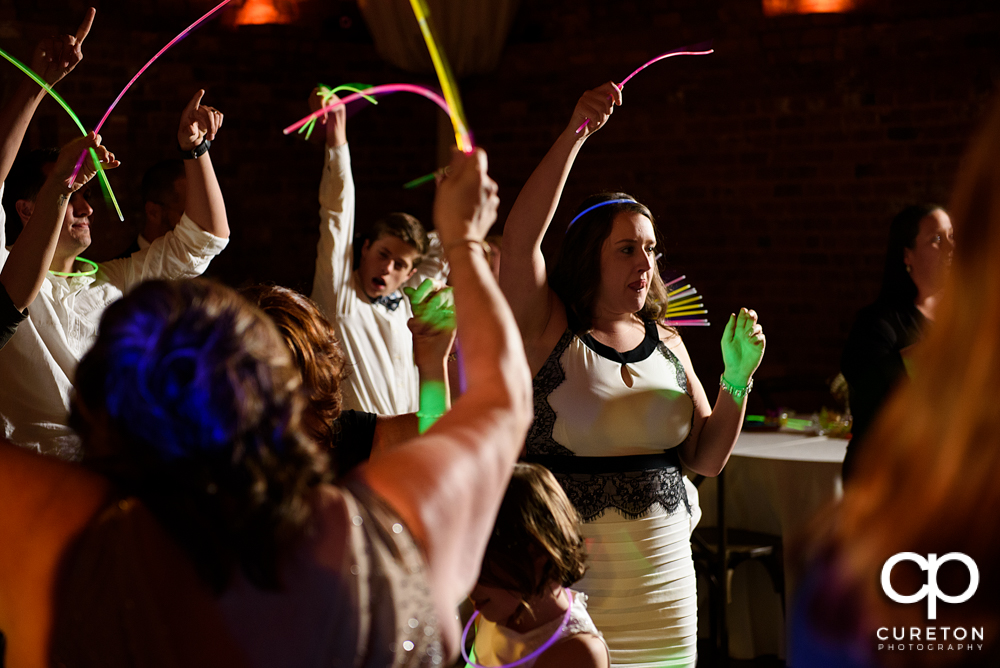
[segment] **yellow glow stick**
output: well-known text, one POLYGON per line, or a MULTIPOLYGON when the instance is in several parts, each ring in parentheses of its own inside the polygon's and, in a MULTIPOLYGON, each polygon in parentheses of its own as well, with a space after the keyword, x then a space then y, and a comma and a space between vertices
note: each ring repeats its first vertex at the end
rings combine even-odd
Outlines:
POLYGON ((455 79, 445 55, 438 47, 438 43, 429 21, 430 13, 426 0, 409 0, 416 17, 427 46, 445 99, 451 111, 450 116, 454 130, 458 148, 466 153, 471 152, 473 147, 471 137, 468 130, 455 79))
POLYGON ((696 295, 687 298, 676 300, 670 300, 667 308, 678 308, 682 306, 690 304, 693 302, 702 301, 702 295, 696 295))

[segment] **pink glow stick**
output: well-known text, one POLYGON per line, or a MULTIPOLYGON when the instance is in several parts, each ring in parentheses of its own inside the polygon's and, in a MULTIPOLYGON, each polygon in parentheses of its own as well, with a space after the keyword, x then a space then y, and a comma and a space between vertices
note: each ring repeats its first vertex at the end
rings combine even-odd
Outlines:
POLYGON ((671 57, 681 55, 707 55, 713 53, 712 45, 712 41, 708 41, 697 44, 681 47, 663 53, 650 60, 635 70, 618 85, 619 89, 623 87, 628 81, 641 71, 650 65, 660 60, 671 57))
POLYGON ((590 120, 589 118, 586 118, 582 124, 578 127, 575 133, 575 134, 579 134, 588 124, 590 120))
MULTIPOLYGON (((95 129, 95 133, 99 132, 101 128, 113 110, 124 95, 135 82, 150 66, 154 62, 164 53, 199 25, 228 4, 232 0, 223 0, 222 2, 189 26, 168 43, 147 62, 127 84, 115 99, 97 125, 95 129)), ((84 155, 80 156, 70 180, 71 184, 76 177, 82 165, 84 155)))
POLYGON ((450 109, 444 98, 425 86, 401 83, 379 85, 354 93, 331 103, 331 104, 316 111, 283 130, 283 134, 290 134, 313 119, 327 113, 337 107, 361 98, 367 95, 373 95, 396 92, 408 92, 420 95, 434 102, 451 117, 450 109))
POLYGON ((665 287, 668 287, 680 281, 685 279, 686 278, 685 274, 677 277, 666 283, 665 282, 665 287))

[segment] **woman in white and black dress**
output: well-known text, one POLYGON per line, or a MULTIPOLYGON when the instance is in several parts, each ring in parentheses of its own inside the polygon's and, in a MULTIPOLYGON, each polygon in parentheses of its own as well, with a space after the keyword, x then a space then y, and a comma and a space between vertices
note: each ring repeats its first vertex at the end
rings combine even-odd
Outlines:
POLYGON ((534 380, 535 420, 527 440, 527 459, 546 465, 555 473, 585 521, 583 531, 590 553, 590 570, 578 586, 590 596, 592 617, 607 639, 613 666, 695 665, 696 657, 696 584, 690 548, 690 508, 679 466, 713 477, 723 469, 739 434, 750 380, 764 353, 764 337, 755 312, 743 309, 728 320, 722 344, 725 369, 717 402, 711 406, 678 333, 662 325, 668 298, 656 267, 657 233, 650 210, 625 193, 600 194, 585 200, 569 227, 558 259, 550 272, 541 251, 541 241, 553 217, 574 159, 588 136, 604 125, 622 98, 620 89, 611 82, 582 95, 566 128, 525 185, 505 224, 500 280, 521 331, 534 380))

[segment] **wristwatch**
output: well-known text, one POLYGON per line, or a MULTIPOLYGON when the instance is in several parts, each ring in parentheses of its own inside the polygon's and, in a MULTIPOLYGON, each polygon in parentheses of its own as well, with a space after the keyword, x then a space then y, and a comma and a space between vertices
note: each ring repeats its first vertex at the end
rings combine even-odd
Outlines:
POLYGON ((202 141, 202 143, 190 150, 183 150, 178 143, 178 149, 180 152, 183 160, 197 159, 209 151, 211 143, 207 138, 202 141))

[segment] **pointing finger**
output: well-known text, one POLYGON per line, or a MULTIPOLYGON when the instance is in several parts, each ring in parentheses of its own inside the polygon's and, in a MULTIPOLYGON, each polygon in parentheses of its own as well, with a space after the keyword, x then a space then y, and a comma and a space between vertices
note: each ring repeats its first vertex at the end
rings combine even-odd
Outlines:
POLYGON ((88 9, 88 11, 75 36, 75 43, 77 46, 81 45, 89 33, 96 15, 96 9, 92 7, 88 9))
POLYGON ((199 89, 195 94, 193 98, 188 103, 184 110, 185 115, 195 111, 199 110, 200 102, 205 93, 205 89, 199 89))

